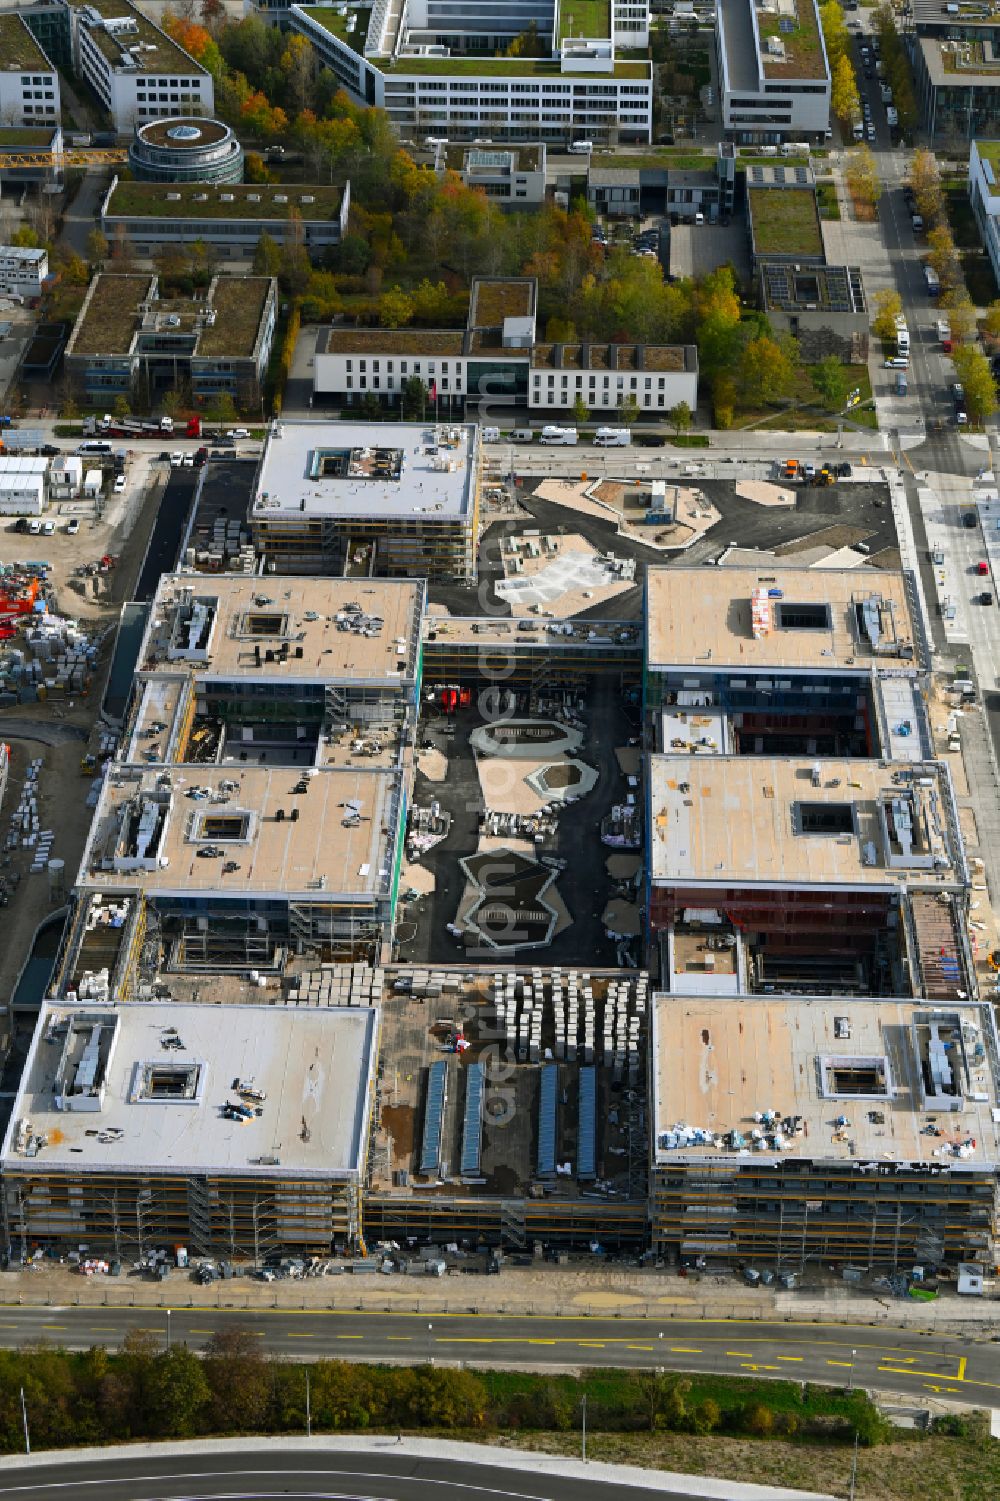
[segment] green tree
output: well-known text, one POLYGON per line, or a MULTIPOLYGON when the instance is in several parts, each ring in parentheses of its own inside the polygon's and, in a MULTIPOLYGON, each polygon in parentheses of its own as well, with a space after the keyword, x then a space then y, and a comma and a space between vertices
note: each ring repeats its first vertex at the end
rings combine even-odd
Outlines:
POLYGON ((10 238, 10 243, 16 247, 33 249, 40 248, 42 241, 37 231, 27 224, 21 224, 13 233, 10 238))
POLYGON ((349 232, 341 242, 337 256, 337 266, 344 274, 360 276, 366 271, 371 261, 371 251, 367 240, 361 234, 349 232))
MULTIPOLYGON (((537 22, 532 19, 524 31, 515 36, 506 50, 509 57, 536 59, 548 57, 548 46, 540 34, 537 22)), ((569 17, 572 23, 571 0, 570 1, 569 17)))
POLYGON ((359 405, 360 413, 365 421, 377 421, 383 416, 383 408, 378 396, 373 391, 365 391, 362 396, 359 405))
POLYGON ((666 414, 667 418, 671 425, 677 438, 689 430, 692 424, 692 413, 689 404, 682 400, 674 405, 666 414))
POLYGON ((829 355, 815 365, 810 373, 811 382, 827 408, 832 411, 840 410, 844 406, 851 384, 850 374, 837 355, 829 355))
POLYGON ((420 376, 412 376, 404 383, 401 394, 401 414, 404 420, 424 420, 426 416, 427 396, 427 388, 420 376))
POLYGON ((722 1413, 719 1405, 713 1398, 704 1398, 697 1406, 693 1414, 692 1425, 696 1434, 707 1435, 717 1430, 722 1422, 722 1413))
POLYGON ((741 1426, 744 1431, 758 1437, 767 1437, 772 1433, 774 1426, 774 1411, 766 1405, 758 1402, 752 1404, 745 1409, 741 1417, 741 1426))
POLYGON ((917 210, 928 225, 933 226, 945 218, 944 199, 936 157, 930 150, 917 150, 910 164, 909 182, 913 191, 917 210))
POLYGON ((618 402, 617 409, 617 417, 622 426, 630 428, 635 424, 639 415, 639 405, 635 395, 631 393, 625 393, 618 402))
POLYGON ((994 339, 1000 339, 1000 298, 990 302, 987 308, 983 322, 984 332, 994 339))
POLYGON ((846 180, 850 191, 855 200, 871 208, 875 207, 881 193, 881 183, 879 178, 874 156, 867 146, 863 146, 849 153, 846 174, 846 180))
POLYGON ((981 351, 971 344, 965 344, 956 347, 952 355, 956 372, 964 388, 966 409, 970 422, 980 425, 996 414, 998 399, 997 385, 992 373, 989 360, 981 351))
POLYGON ((788 353, 775 339, 762 335, 749 341, 743 349, 738 368, 738 381, 745 402, 769 404, 789 394, 794 381, 794 367, 788 353))
POLYGON ((201 1360, 184 1346, 175 1345, 168 1351, 162 1352, 153 1362, 149 1374, 146 1394, 150 1423, 154 1432, 164 1437, 178 1438, 190 1435, 197 1430, 198 1422, 210 1399, 210 1392, 201 1360))
POLYGON ((219 392, 213 396, 206 406, 205 415, 210 421, 221 424, 234 423, 238 418, 238 412, 233 396, 227 392, 219 392))
POLYGON ((378 313, 380 325, 385 328, 402 328, 412 322, 415 310, 412 298, 398 286, 387 289, 380 297, 378 313))
POLYGON ((271 1395, 271 1377, 267 1362, 260 1349, 260 1341, 250 1329, 240 1326, 229 1326, 215 1332, 204 1350, 204 1371, 210 1394, 209 1414, 212 1428, 218 1432, 234 1430, 259 1433, 267 1429, 271 1395))
POLYGON ((128 398, 124 394, 120 394, 115 397, 113 405, 113 413, 117 418, 122 419, 129 417, 131 414, 131 407, 128 398))
POLYGON ((833 66, 831 88, 831 107, 834 114, 845 128, 849 128, 861 120, 861 104, 855 74, 849 58, 846 54, 840 56, 833 66))
POLYGON ((68 420, 78 418, 80 414, 78 404, 71 392, 67 393, 62 400, 60 406, 60 416, 68 420))
POLYGON ((574 403, 573 409, 574 419, 578 425, 584 425, 590 420, 591 412, 582 393, 577 393, 574 403))
POLYGON ((281 249, 275 240, 265 232, 260 235, 256 244, 253 257, 253 269, 255 274, 260 276, 277 277, 281 268, 281 249))
POLYGON ((902 303, 898 294, 891 290, 884 290, 876 293, 875 306, 875 315, 872 321, 872 328, 877 337, 885 341, 894 340, 896 332, 896 318, 902 314, 902 303))
POLYGON ((828 0, 820 8, 820 17, 828 58, 833 68, 849 51, 850 43, 848 30, 843 10, 837 0, 828 0))
POLYGON ((91 263, 99 267, 107 260, 109 253, 109 243, 107 238, 99 229, 95 228, 89 232, 86 243, 87 249, 87 256, 91 263))
POLYGON ((175 419, 179 416, 183 406, 182 398, 179 392, 173 388, 164 393, 161 403, 164 414, 175 419))
POLYGON ((948 319, 954 343, 964 344, 975 338, 977 325, 976 310, 964 283, 945 292, 941 298, 941 306, 948 311, 948 319))

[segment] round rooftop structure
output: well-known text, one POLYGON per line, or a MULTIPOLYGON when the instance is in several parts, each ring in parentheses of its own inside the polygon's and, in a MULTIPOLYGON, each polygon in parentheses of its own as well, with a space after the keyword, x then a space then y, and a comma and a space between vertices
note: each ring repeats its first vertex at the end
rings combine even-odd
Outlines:
POLYGON ((237 183, 243 181, 244 159, 242 146, 229 126, 220 121, 204 118, 165 118, 137 126, 129 150, 129 167, 137 181, 182 183, 191 182, 237 183))

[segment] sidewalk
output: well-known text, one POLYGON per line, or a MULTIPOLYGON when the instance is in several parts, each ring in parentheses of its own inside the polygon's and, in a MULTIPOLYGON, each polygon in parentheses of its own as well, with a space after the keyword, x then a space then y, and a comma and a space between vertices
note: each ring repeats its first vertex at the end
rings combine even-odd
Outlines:
POLYGON ((38 1272, 23 1271, 0 1274, 0 1305, 46 1306, 193 1307, 210 1310, 332 1309, 408 1313, 655 1319, 663 1321, 701 1318, 876 1325, 977 1336, 991 1339, 998 1315, 995 1299, 960 1298, 950 1290, 928 1304, 863 1291, 855 1295, 838 1282, 790 1292, 746 1288, 733 1276, 711 1275, 683 1278, 657 1270, 602 1268, 503 1269, 498 1276, 472 1279, 458 1274, 441 1279, 398 1275, 350 1274, 264 1283, 244 1276, 199 1287, 186 1272, 175 1271, 162 1283, 130 1278, 87 1278, 55 1265, 38 1272))

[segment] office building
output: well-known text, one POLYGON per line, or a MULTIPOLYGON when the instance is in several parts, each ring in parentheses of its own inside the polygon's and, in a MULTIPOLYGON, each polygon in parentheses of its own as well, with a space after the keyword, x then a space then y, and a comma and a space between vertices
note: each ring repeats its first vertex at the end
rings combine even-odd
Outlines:
POLYGON ((573 0, 504 0, 487 11, 469 0, 413 0, 407 5, 291 6, 281 17, 290 29, 306 37, 319 58, 356 102, 386 109, 400 135, 455 140, 489 139, 490 145, 524 139, 564 143, 583 138, 605 144, 651 140, 653 81, 649 50, 649 0, 602 0, 576 7, 573 0), (509 47, 530 27, 542 56, 511 57, 509 47))
POLYGON ((830 135, 830 71, 816 0, 719 0, 716 9, 716 38, 723 130, 730 139, 743 144, 769 144, 792 140, 821 144, 830 135))
POLYGON ((571 411, 580 396, 592 412, 615 412, 623 399, 633 396, 641 411, 664 411, 684 400, 694 410, 697 400, 698 361, 696 347, 592 343, 557 344, 536 342, 537 283, 533 278, 474 279, 465 329, 452 330, 333 328, 326 336, 314 362, 314 397, 356 406, 374 395, 387 406, 397 406, 409 382, 418 379, 424 386, 426 415, 460 414, 484 400, 497 407, 521 405, 540 412, 571 411))
POLYGON ((265 234, 280 246, 300 242, 314 260, 339 244, 346 230, 350 199, 350 186, 253 185, 182 182, 121 181, 115 176, 101 207, 101 228, 111 243, 123 237, 134 254, 147 258, 171 248, 184 248, 200 241, 212 247, 219 259, 251 263, 260 237, 265 234))
POLYGON ((214 90, 212 76, 129 0, 88 0, 88 4, 73 8, 76 72, 88 83, 111 116, 115 128, 120 134, 131 133, 138 124, 171 116, 211 117, 214 112, 214 90))
POLYGON ((184 1246, 192 1254, 261 1261, 275 1249, 320 1254, 358 1245, 362 1236, 360 1191, 364 1179, 378 1044, 378 1011, 363 1007, 310 1009, 151 1002, 137 1007, 43 1005, 39 1015, 4 1140, 2 1159, 5 1244, 12 1253, 25 1259, 37 1244, 131 1261, 161 1248, 184 1246))
POLYGON ((435 171, 442 177, 447 171, 456 174, 466 186, 482 191, 488 197, 502 205, 521 209, 540 206, 544 202, 546 190, 546 149, 544 143, 514 145, 506 147, 456 145, 441 140, 435 150, 435 171))
POLYGON ((968 177, 968 189, 971 206, 980 234, 983 247, 988 256, 995 275, 1000 277, 1000 141, 973 140, 970 145, 968 177))
POLYGON ((244 166, 243 149, 231 127, 220 121, 176 116, 137 124, 129 150, 129 170, 135 180, 154 182, 242 182, 244 166))
POLYGON ((44 248, 28 248, 3 244, 0 248, 0 295, 13 299, 32 300, 40 297, 49 272, 48 253, 44 248))
POLYGON ((15 11, 0 13, 0 49, 3 59, 0 69, 0 118, 7 129, 23 129, 43 126, 56 127, 61 117, 60 89, 58 72, 24 19, 15 11))
POLYGON ((1000 1078, 996 1024, 991 1006, 961 999, 943 1006, 918 999, 774 995, 735 998, 681 994, 653 996, 650 1059, 651 1169, 650 1210, 653 1247, 664 1256, 717 1266, 749 1265, 795 1275, 820 1264, 883 1272, 969 1263, 991 1270, 996 1259, 1000 1078))
POLYGON ((124 275, 101 273, 92 280, 66 349, 64 370, 72 387, 87 401, 110 403, 120 393, 148 411, 166 391, 187 385, 194 401, 209 400, 225 392, 239 405, 259 412, 261 390, 273 342, 277 311, 277 282, 267 277, 214 276, 206 292, 195 299, 161 299, 156 275, 124 275))
POLYGON ((345 574, 349 577, 397 575, 468 580, 475 579, 482 459, 479 429, 473 424, 439 427, 417 423, 280 421, 273 424, 266 440, 249 517, 256 551, 281 572, 345 574))
POLYGON ((789 334, 798 340, 802 360, 816 363, 833 353, 845 363, 863 364, 867 362, 869 345, 869 312, 861 270, 856 266, 834 266, 790 265, 770 259, 758 261, 760 306, 774 331, 789 334))

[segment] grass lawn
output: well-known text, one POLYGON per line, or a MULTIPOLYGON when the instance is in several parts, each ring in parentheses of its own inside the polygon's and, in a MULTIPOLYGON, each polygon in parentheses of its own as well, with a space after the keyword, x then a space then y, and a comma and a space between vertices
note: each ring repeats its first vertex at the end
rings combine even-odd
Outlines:
MULTIPOLYGON (((588 1459, 647 1467, 844 1496, 850 1494, 851 1448, 842 1444, 752 1440, 715 1436, 704 1438, 691 1435, 634 1433, 607 1434, 588 1431, 588 1459)), ((872 1449, 859 1448, 855 1501, 995 1501, 1000 1492, 1000 1445, 992 1441, 915 1436, 872 1449)), ((536 1434, 521 1431, 509 1436, 512 1444, 532 1451, 579 1456, 579 1432, 536 1434)))
POLYGON ((580 37, 588 39, 606 39, 610 37, 610 0, 560 0, 560 40, 573 37, 580 37))
POLYGON ((834 183, 830 181, 822 181, 817 184, 817 202, 821 218, 825 220, 840 220, 841 212, 834 183))
MULTIPOLYGON (((784 403, 770 407, 737 409, 735 428, 755 427, 759 430, 836 432, 840 418, 823 405, 811 382, 809 366, 802 366, 797 373, 796 385, 790 398, 791 410, 784 403)), ((851 382, 850 389, 859 388, 860 404, 845 415, 847 419, 858 426, 877 430, 877 418, 872 401, 871 384, 867 366, 846 366, 851 382)))

